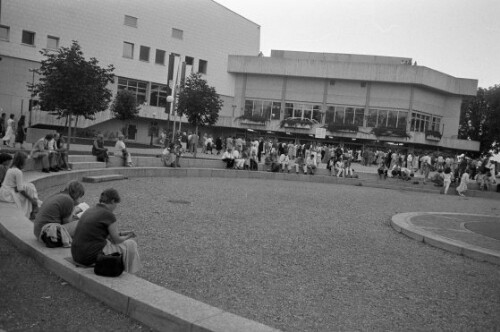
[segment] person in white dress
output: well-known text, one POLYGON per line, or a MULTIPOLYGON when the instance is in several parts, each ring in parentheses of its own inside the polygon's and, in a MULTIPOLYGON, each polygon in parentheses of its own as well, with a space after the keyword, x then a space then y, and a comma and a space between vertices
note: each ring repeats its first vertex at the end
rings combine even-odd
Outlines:
POLYGON ((15 154, 10 167, 7 171, 0 188, 0 201, 11 203, 15 203, 24 213, 27 218, 34 219, 39 207, 42 203, 38 198, 38 194, 35 186, 31 183, 25 183, 23 179, 23 174, 22 170, 25 164, 27 156, 24 152, 17 151, 15 154))
POLYGON ((15 137, 15 119, 14 121, 15 115, 11 114, 9 119, 7 121, 7 127, 5 135, 2 139, 3 140, 3 144, 6 145, 14 147, 15 137))

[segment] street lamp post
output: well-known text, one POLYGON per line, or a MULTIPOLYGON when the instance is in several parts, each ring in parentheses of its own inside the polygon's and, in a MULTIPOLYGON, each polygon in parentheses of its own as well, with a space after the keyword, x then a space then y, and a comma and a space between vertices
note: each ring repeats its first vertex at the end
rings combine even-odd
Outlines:
POLYGON ((32 73, 32 83, 29 89, 29 90, 31 93, 29 103, 29 112, 28 127, 31 127, 32 125, 32 113, 34 100, 33 99, 35 95, 34 94, 34 85, 35 75, 36 69, 35 69, 32 68, 28 71, 32 73))

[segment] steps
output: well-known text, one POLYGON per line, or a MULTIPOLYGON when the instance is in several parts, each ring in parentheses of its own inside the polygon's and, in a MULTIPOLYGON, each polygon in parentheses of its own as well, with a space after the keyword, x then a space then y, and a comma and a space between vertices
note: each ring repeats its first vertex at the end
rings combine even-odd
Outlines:
POLYGON ((82 181, 84 182, 91 183, 96 183, 112 181, 127 179, 127 177, 123 175, 119 174, 107 174, 109 175, 89 176, 83 177, 82 181))
POLYGON ((106 163, 104 162, 99 162, 93 161, 95 162, 69 162, 70 167, 74 170, 78 170, 97 169, 106 168, 106 163))

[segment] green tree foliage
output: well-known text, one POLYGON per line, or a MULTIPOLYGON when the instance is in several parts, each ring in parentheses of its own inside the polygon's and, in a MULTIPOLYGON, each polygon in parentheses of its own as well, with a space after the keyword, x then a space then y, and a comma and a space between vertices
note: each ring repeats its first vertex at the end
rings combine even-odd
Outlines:
POLYGON ((487 89, 479 88, 476 97, 470 99, 462 104, 459 132, 458 138, 463 139, 474 140, 480 142, 480 152, 484 153, 490 150, 495 142, 500 143, 500 85, 496 85, 487 89))
POLYGON ((45 58, 37 72, 40 76, 39 83, 34 85, 34 93, 39 96, 40 108, 61 118, 72 114, 78 117, 82 116, 86 119, 95 119, 95 114, 106 110, 112 98, 112 92, 107 88, 108 84, 114 82, 113 75, 114 68, 111 64, 106 68, 101 68, 98 64, 98 59, 92 58, 85 60, 82 50, 77 41, 73 41, 71 47, 61 47, 56 51, 45 49, 40 52, 45 58))
POLYGON ((201 75, 193 72, 186 80, 185 84, 178 97, 177 111, 179 115, 186 115, 189 122, 191 124, 195 127, 198 133, 198 126, 209 126, 215 124, 218 119, 220 111, 224 103, 216 92, 215 88, 208 85, 206 80, 202 79, 201 75))
POLYGON ((133 120, 137 118, 140 108, 137 103, 137 100, 135 94, 128 90, 120 90, 116 95, 111 108, 112 113, 115 118, 125 123, 123 135, 128 136, 128 126, 131 120, 133 120))

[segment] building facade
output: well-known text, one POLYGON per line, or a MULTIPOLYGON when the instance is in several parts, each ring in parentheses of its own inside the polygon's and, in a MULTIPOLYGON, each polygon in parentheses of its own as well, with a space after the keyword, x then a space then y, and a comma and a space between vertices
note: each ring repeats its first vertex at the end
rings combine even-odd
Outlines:
MULTIPOLYGON (((456 78, 429 68, 415 65, 410 58, 345 54, 333 54, 272 50, 270 58, 259 55, 261 27, 211 0, 150 0, 142 2, 131 0, 88 1, 68 0, 1 0, 0 5, 0 106, 5 113, 26 114, 32 126, 63 126, 64 122, 35 107, 29 112, 30 92, 26 83, 38 82, 38 76, 34 72, 42 58, 39 50, 46 48, 55 50, 77 39, 86 57, 97 57, 101 66, 114 65, 115 83, 110 87, 114 94, 121 89, 133 90, 141 107, 139 117, 128 130, 129 141, 148 142, 159 131, 151 131, 149 127, 171 130, 173 120, 179 121, 170 112, 166 97, 172 94, 172 87, 180 82, 181 63, 185 64, 185 75, 198 71, 222 97, 224 104, 217 125, 204 130, 215 135, 261 135, 277 137, 284 140, 320 140, 324 142, 363 145, 397 144, 409 148, 418 147, 479 151, 479 142, 457 140, 461 104, 464 98, 476 95, 477 80, 456 78)), ((110 111, 98 113, 94 121, 79 119, 77 126, 106 134, 121 132, 123 124, 114 119, 110 111)), ((190 129, 185 118, 180 120, 185 131, 190 129)))
MULTIPOLYGON (((195 71, 201 73, 210 85, 214 86, 225 102, 220 115, 229 117, 233 110, 231 106, 234 93, 234 75, 227 74, 228 54, 258 55, 260 47, 260 26, 233 12, 212 0, 148 0, 144 1, 128 0, 44 0, 40 1, 22 0, 1 0, 0 5, 0 104, 2 112, 15 114, 17 120, 22 113, 31 118, 32 126, 61 126, 65 123, 64 119, 59 120, 47 113, 36 109, 29 114, 30 93, 26 83, 38 82, 38 76, 31 70, 39 67, 42 56, 39 51, 46 48, 55 50, 62 46, 69 47, 74 39, 79 42, 86 59, 94 56, 102 67, 114 65, 115 83, 109 88, 115 93, 122 88, 134 91, 141 106, 140 117, 132 127, 130 141, 149 142, 149 126, 153 120, 161 127, 167 127, 169 117, 166 99, 176 81, 180 82, 180 62, 186 62, 186 76, 195 71)), ((110 111, 96 114, 96 121, 79 120, 76 126, 106 133, 117 132, 124 126, 114 119, 110 111)))
POLYGON ((324 137, 323 140, 361 145, 379 145, 387 143, 408 147, 424 147, 472 151, 479 151, 479 142, 457 140, 461 105, 464 97, 476 95, 477 80, 456 78, 425 67, 413 64, 412 59, 406 58, 343 54, 329 54, 273 50, 270 57, 248 56, 230 56, 228 71, 236 76, 235 104, 240 106, 237 114, 240 126, 254 130, 279 131, 282 137, 324 137))

